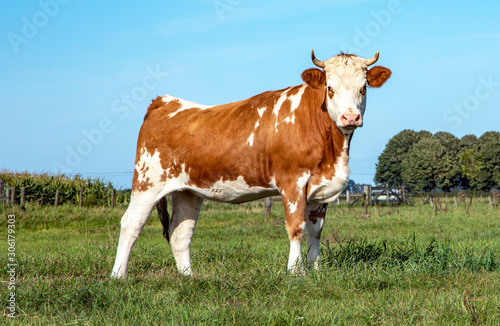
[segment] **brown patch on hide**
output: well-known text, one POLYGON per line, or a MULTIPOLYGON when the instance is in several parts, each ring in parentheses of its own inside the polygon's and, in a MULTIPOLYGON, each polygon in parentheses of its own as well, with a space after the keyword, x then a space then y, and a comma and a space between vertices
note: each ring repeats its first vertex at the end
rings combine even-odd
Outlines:
POLYGON ((308 219, 313 223, 311 224, 316 224, 319 217, 320 218, 325 218, 327 209, 327 204, 324 204, 315 210, 311 210, 309 213, 308 219))

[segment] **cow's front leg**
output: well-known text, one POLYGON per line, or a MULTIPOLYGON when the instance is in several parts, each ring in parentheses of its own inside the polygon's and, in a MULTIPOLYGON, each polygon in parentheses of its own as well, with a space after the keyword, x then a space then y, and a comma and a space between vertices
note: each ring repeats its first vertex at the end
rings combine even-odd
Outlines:
POLYGON ((306 226, 308 238, 308 242, 307 261, 309 266, 319 270, 320 252, 320 243, 321 233, 324 223, 327 208, 327 204, 313 203, 308 203, 306 209, 306 226))
POLYGON ((288 270, 293 274, 303 274, 301 251, 301 243, 304 237, 306 230, 305 214, 306 204, 305 187, 298 187, 296 186, 281 190, 283 201, 286 220, 286 227, 290 242, 290 252, 288 262, 288 270))

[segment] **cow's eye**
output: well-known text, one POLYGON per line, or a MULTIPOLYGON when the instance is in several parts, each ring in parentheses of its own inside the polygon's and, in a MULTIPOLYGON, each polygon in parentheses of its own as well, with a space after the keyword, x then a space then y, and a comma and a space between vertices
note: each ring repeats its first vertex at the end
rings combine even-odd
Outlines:
POLYGON ((330 86, 325 87, 327 88, 328 95, 331 99, 334 95, 336 93, 334 92, 332 87, 330 86))
POLYGON ((360 90, 361 95, 364 96, 366 95, 366 86, 367 85, 363 86, 360 90))

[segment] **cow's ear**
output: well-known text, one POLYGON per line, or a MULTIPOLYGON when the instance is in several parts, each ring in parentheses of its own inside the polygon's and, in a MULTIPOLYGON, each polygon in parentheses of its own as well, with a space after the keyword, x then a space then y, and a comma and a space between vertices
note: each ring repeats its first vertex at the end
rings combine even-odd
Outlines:
POLYGON ((317 89, 326 87, 326 77, 324 72, 320 70, 315 68, 311 68, 304 71, 301 75, 303 81, 313 88, 317 89))
POLYGON ((380 87, 388 80, 392 73, 391 70, 385 67, 380 66, 376 66, 367 71, 366 75, 369 87, 376 87, 376 88, 380 87))

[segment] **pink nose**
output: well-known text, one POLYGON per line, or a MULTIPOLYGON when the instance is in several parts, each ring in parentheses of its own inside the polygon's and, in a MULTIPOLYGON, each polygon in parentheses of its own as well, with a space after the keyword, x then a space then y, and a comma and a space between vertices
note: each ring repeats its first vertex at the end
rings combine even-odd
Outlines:
POLYGON ((340 116, 340 121, 343 127, 348 127, 353 126, 357 127, 361 125, 362 123, 362 118, 360 114, 344 114, 340 116))

